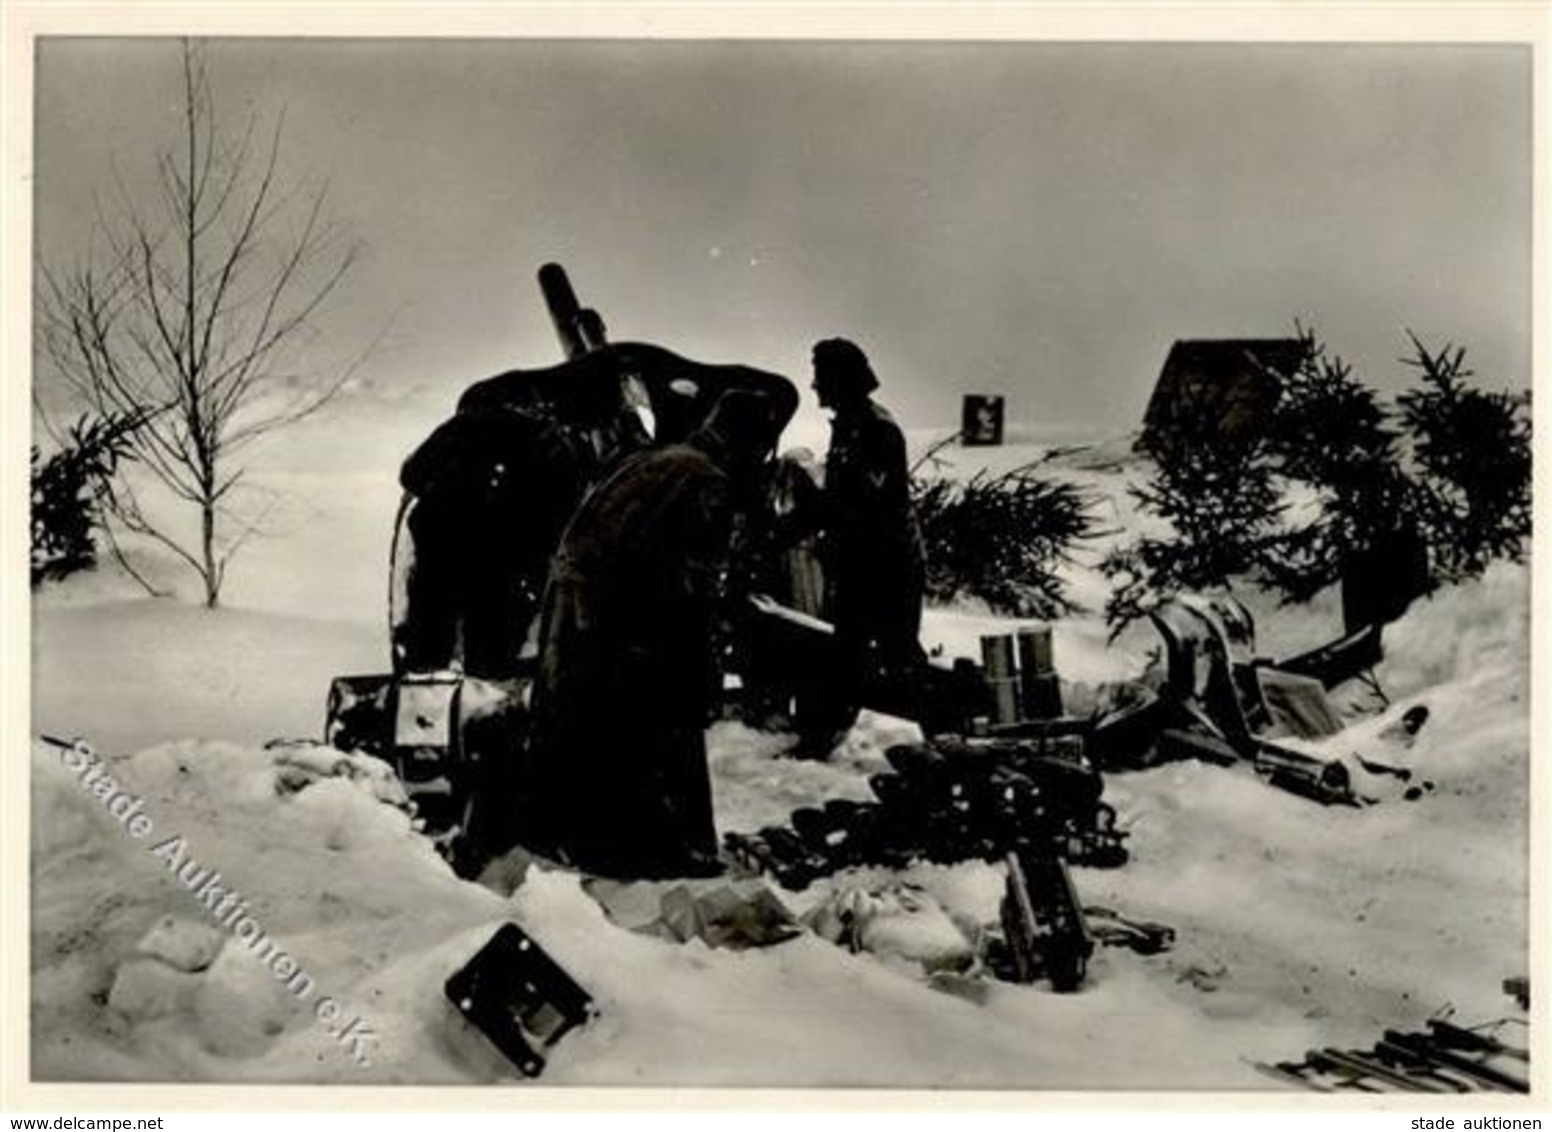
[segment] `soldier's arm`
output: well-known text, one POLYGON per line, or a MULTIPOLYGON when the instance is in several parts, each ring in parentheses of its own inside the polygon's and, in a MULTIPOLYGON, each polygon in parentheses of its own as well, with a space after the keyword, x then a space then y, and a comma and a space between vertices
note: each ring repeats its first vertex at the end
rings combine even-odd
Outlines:
POLYGON ((909 497, 909 475, 904 437, 898 426, 888 420, 874 420, 862 433, 860 440, 861 450, 861 483, 869 498, 881 503, 892 503, 909 497))

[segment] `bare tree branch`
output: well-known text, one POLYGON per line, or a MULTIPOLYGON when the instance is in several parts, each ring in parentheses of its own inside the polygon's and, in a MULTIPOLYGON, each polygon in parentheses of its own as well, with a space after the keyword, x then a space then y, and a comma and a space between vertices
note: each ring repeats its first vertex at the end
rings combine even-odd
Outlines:
POLYGON ((124 552, 110 524, 104 524, 103 529, 111 553, 114 559, 124 571, 152 597, 166 597, 167 592, 156 587, 150 582, 133 566, 124 552))
POLYGON ((41 354, 68 387, 99 413, 148 414, 127 442, 152 477, 200 517, 198 543, 182 543, 168 524, 149 514, 126 483, 105 497, 105 508, 124 530, 157 541, 199 574, 208 605, 217 605, 231 560, 262 528, 273 502, 249 519, 231 508, 243 469, 228 462, 250 440, 306 417, 333 399, 381 340, 329 374, 300 374, 291 363, 358 262, 359 248, 341 237, 327 215, 328 187, 284 186, 280 174, 285 125, 283 113, 267 131, 252 114, 231 136, 224 133, 202 47, 187 40, 182 45, 179 124, 174 144, 152 156, 150 193, 137 192, 115 162, 111 179, 111 213, 98 201, 98 230, 82 264, 68 272, 42 263, 38 323, 41 354))

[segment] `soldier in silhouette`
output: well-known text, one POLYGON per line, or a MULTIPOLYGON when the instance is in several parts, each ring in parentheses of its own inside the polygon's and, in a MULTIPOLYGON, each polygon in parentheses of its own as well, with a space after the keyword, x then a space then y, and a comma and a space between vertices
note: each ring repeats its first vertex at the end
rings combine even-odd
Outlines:
POLYGON ((623 461, 588 495, 567 529, 551 569, 542 612, 539 667, 534 693, 535 752, 516 816, 516 836, 530 849, 590 873, 624 879, 702 875, 719 871, 704 734, 721 677, 714 634, 737 516, 751 506, 778 430, 768 399, 748 391, 724 392, 703 425, 683 442, 641 452, 623 461))
POLYGON ((798 695, 799 742, 793 754, 824 759, 857 717, 865 683, 892 680, 925 662, 918 640, 925 583, 925 559, 921 536, 910 497, 910 481, 903 433, 888 411, 871 398, 879 383, 863 350, 846 338, 822 340, 813 347, 813 387, 820 406, 832 412, 831 436, 820 503, 795 529, 816 525, 820 531, 820 552, 826 587, 826 613, 836 632, 830 665, 798 695))

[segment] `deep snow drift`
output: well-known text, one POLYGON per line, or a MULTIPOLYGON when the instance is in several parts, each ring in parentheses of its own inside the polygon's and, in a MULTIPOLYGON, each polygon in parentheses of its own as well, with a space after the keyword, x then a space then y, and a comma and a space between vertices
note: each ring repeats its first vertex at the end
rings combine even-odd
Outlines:
MULTIPOLYGON (((1311 1045, 1361 1045, 1445 1011, 1470 1024, 1517 1013, 1499 984, 1528 970, 1529 570, 1501 564, 1478 582, 1436 594, 1386 632, 1387 659, 1378 671, 1390 707, 1348 695, 1351 727, 1316 748, 1332 757, 1366 756, 1410 767, 1433 791, 1407 802, 1392 779, 1359 777, 1374 806, 1331 809, 1273 789, 1247 771, 1186 762, 1106 779, 1133 857, 1122 869, 1074 869, 1082 900, 1176 928, 1175 948, 1153 957, 1101 947, 1079 994, 983 980, 944 991, 911 965, 848 952, 810 933, 770 949, 736 952, 649 938, 615 925, 574 875, 534 871, 509 899, 454 876, 371 778, 303 773, 265 738, 317 736, 328 677, 383 668, 382 575, 392 501, 379 485, 364 504, 348 480, 302 472, 312 520, 254 555, 227 611, 139 597, 106 574, 47 589, 35 600, 33 733, 89 740, 122 790, 139 798, 151 829, 138 839, 105 809, 58 746, 35 740, 32 755, 32 1077, 41 1080, 489 1083, 516 1075, 444 1002, 441 983, 507 918, 519 922, 595 996, 601 1017, 554 1048, 542 1084, 959 1087, 1062 1089, 1277 1089, 1251 1062, 1300 1057, 1311 1045), (173 872, 172 838, 186 861, 242 900, 248 920, 311 981, 307 995, 283 984, 226 928, 173 872), (1432 716, 1410 747, 1380 735, 1408 706, 1424 703, 1432 716), (167 916, 177 945, 136 947, 167 916), (213 963, 184 953, 220 944, 213 963)), ((783 739, 724 723, 711 731, 711 757, 719 830, 750 830, 832 797, 866 798, 888 744, 917 735, 911 723, 866 714, 833 763, 781 760, 783 739)), ((1158 643, 1140 626, 1107 647, 1105 627, 1092 613, 1056 623, 1056 661, 1071 694, 1141 672, 1158 643)), ((902 873, 964 921, 993 922, 1002 882, 997 868, 918 865, 902 873)), ((1337 632, 1330 600, 1292 611, 1256 601, 1261 652, 1283 656, 1337 632)), ((1123 488, 1136 469, 1092 449, 1051 463, 1100 493, 1120 526, 1134 521, 1123 488)), ((948 655, 975 655, 979 633, 1011 624, 962 609, 928 611, 925 636, 948 655)), ((798 914, 844 885, 894 879, 866 871, 779 896, 798 914)), ((1026 447, 950 452, 959 473, 988 459, 1011 465, 1038 453, 1026 447)), ((1101 585, 1081 562, 1073 571, 1074 594, 1096 609, 1101 585)))

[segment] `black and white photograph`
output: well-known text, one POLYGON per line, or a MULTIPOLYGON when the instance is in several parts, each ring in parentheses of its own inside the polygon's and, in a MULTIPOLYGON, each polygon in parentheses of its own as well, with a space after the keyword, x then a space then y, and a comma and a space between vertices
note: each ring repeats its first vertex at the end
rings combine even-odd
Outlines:
POLYGON ((878 20, 850 32, 691 34, 641 22, 617 34, 314 29, 236 34, 164 22, 129 35, 77 23, 30 38, 26 165, 6 173, 30 211, 8 322, 29 336, 5 395, 30 437, 30 572, 6 610, 31 628, 15 665, 28 725, 7 718, 6 786, 29 819, 7 938, 26 943, 26 1063, 10 1071, 31 1086, 141 1085, 842 1090, 1188 1096, 1410 1104, 1478 1096, 1502 1113, 1546 1100, 1533 1023, 1533 855, 1532 514, 1538 23, 1516 35, 1255 37, 982 35, 973 20, 900 39, 878 20))

